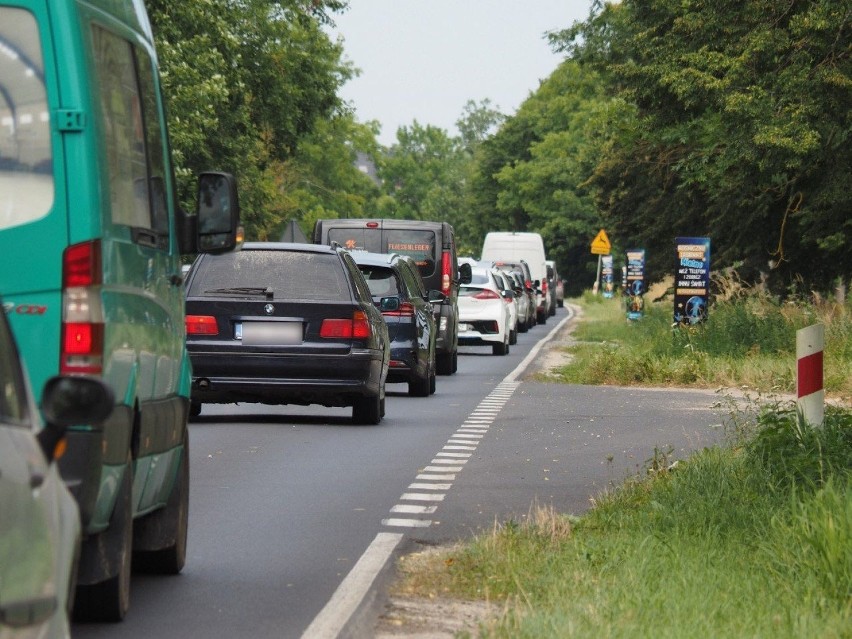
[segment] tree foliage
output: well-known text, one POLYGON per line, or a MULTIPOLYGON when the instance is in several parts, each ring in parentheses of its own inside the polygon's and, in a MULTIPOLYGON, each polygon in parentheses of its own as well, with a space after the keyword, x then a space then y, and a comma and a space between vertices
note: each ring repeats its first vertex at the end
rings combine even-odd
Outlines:
POLYGON ((715 266, 737 266, 743 275, 766 279, 780 289, 798 280, 809 286, 828 288, 834 278, 852 273, 852 254, 847 245, 852 233, 849 142, 850 115, 849 2, 837 0, 705 2, 701 0, 625 0, 619 4, 602 6, 589 20, 553 37, 574 59, 602 73, 613 93, 635 108, 635 114, 610 141, 599 158, 590 182, 608 228, 621 240, 646 247, 652 276, 670 270, 671 242, 676 235, 708 235, 713 241, 715 266))
POLYGON ((347 5, 339 0, 184 0, 178 2, 147 0, 160 60, 163 86, 168 105, 170 131, 182 201, 187 208, 192 206, 195 173, 208 169, 232 171, 239 179, 241 204, 248 237, 263 239, 281 222, 275 216, 282 206, 277 169, 297 156, 299 142, 313 133, 318 122, 327 121, 345 111, 337 91, 353 70, 341 61, 342 45, 331 42, 320 26, 347 5))

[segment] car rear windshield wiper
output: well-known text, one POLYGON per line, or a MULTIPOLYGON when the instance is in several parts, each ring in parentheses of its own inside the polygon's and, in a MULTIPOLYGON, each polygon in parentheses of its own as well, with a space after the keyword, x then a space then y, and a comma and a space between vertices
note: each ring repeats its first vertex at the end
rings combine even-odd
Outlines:
POLYGON ((270 287, 233 287, 231 288, 222 288, 205 290, 205 293, 213 293, 243 295, 264 295, 269 298, 273 298, 274 290, 270 287))

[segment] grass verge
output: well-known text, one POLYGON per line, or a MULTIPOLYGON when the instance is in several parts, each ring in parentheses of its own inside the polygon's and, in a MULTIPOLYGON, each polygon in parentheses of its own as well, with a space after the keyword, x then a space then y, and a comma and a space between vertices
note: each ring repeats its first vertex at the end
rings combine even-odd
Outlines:
POLYGON ((482 599, 502 603, 503 615, 482 623, 477 636, 517 638, 570 637, 850 637, 852 622, 852 412, 832 408, 823 428, 810 428, 788 410, 760 413, 752 438, 703 451, 672 468, 663 466, 604 495, 586 515, 578 519, 537 508, 523 524, 510 521, 468 544, 437 555, 411 569, 402 561, 403 589, 431 596, 482 599))
POLYGON ((717 302, 713 307, 706 323, 690 328, 671 327, 671 304, 648 304, 643 320, 631 322, 626 319, 623 307, 618 300, 589 295, 581 300, 584 316, 574 334, 577 343, 565 349, 571 354, 571 362, 553 372, 548 378, 568 383, 634 385, 725 387, 746 386, 762 392, 795 392, 796 330, 817 322, 825 325, 824 383, 827 395, 847 403, 852 402, 852 306, 826 302, 785 306, 768 297, 755 294, 749 297, 717 302))

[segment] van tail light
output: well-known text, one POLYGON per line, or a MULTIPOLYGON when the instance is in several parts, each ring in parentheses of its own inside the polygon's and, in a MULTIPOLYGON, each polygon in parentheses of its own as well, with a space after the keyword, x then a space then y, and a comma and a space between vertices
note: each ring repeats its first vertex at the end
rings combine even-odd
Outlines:
POLYGON ((215 317, 211 316, 187 315, 185 319, 186 335, 218 335, 218 325, 215 317))
POLYGON ((495 299, 499 299, 502 297, 495 292, 489 289, 484 289, 471 297, 482 300, 495 299))
POLYGON ((62 317, 60 351, 60 374, 101 374, 103 369, 104 335, 104 316, 101 300, 102 271, 101 264, 101 243, 96 240, 70 246, 63 252, 62 275, 62 317))
POLYGON ((397 310, 389 311, 384 311, 381 313, 385 316, 398 317, 414 317, 415 313, 414 306, 409 302, 402 302, 397 310))
POLYGON ((450 251, 443 251, 442 256, 442 268, 441 291, 445 296, 449 296, 452 279, 452 263, 450 251))
POLYGON ((365 339, 372 336, 372 330, 367 316, 364 311, 356 310, 351 319, 324 319, 320 328, 320 337, 327 339, 365 339))

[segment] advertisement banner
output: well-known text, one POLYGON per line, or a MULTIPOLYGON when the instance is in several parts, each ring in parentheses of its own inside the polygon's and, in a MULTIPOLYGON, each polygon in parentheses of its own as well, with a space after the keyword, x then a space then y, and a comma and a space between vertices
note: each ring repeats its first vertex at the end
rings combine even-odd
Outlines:
POLYGON ((639 319, 643 316, 644 302, 643 296, 645 287, 644 281, 645 253, 645 249, 631 249, 626 252, 626 257, 627 263, 625 271, 625 283, 624 292, 626 296, 626 304, 627 318, 633 320, 639 319))
POLYGON ((706 319, 709 297, 710 275, 710 238, 681 237, 676 239, 677 261, 675 283, 674 312, 674 321, 678 324, 690 325, 699 323, 706 319))
POLYGON ((614 295, 614 289, 615 285, 614 280, 613 259, 613 255, 602 255, 602 283, 603 297, 608 298, 612 298, 614 295))

